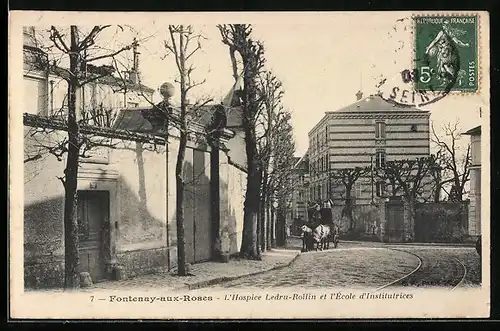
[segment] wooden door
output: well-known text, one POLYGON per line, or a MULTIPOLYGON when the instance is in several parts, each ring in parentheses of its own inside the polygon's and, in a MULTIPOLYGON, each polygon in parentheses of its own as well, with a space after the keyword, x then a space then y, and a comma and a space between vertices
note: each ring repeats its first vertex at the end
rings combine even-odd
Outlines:
POLYGON ((105 244, 108 239, 109 209, 109 191, 78 191, 78 206, 77 210, 79 242, 79 266, 80 272, 86 271, 90 273, 93 282, 97 282, 101 280, 105 279, 105 267, 104 250, 105 244))

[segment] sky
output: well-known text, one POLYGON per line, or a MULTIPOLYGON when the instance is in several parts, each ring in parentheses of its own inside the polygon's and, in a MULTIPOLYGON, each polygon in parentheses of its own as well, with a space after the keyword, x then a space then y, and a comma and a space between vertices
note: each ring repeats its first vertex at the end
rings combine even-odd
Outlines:
MULTIPOLYGON (((375 85, 382 77, 388 78, 389 84, 397 78, 401 69, 410 67, 412 59, 412 28, 408 13, 394 12, 333 13, 329 17, 299 16, 279 16, 275 19, 258 20, 253 25, 254 38, 262 41, 265 47, 266 69, 273 71, 282 82, 284 91, 283 105, 291 111, 297 149, 296 154, 301 156, 308 148, 308 133, 327 111, 334 111, 356 101, 355 94, 359 89, 367 96, 376 92, 375 85)), ((100 42, 111 48, 129 43, 135 35, 140 41, 140 67, 142 80, 144 84, 156 89, 164 82, 173 82, 177 74, 173 58, 166 55, 164 45, 167 35, 165 20, 152 20, 145 24, 126 26, 124 32, 111 29, 101 36, 100 42)), ((233 83, 230 59, 227 47, 222 43, 216 24, 194 24, 194 29, 204 35, 202 50, 192 58, 195 66, 194 79, 199 81, 206 78, 206 83, 192 91, 191 98, 208 95, 219 101, 227 94, 233 83)), ((463 131, 480 124, 479 106, 484 114, 488 112, 489 96, 484 93, 475 95, 451 95, 422 109, 431 110, 431 120, 438 129, 448 122, 459 121, 463 131)), ((156 100, 161 99, 157 93, 156 100)))

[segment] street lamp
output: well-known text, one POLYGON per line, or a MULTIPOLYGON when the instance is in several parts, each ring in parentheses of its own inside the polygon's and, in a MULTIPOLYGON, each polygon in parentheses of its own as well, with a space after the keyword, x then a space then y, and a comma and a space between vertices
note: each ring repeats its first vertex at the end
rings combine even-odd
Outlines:
POLYGON ((374 202, 374 184, 373 163, 373 154, 370 154, 370 165, 371 169, 370 173, 371 179, 371 200, 370 204, 372 205, 376 204, 374 202))

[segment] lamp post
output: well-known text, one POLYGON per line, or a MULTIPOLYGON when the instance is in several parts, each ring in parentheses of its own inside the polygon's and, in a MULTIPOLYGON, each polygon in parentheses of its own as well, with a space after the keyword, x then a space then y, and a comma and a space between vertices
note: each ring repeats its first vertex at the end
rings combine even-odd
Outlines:
POLYGON ((374 155, 370 154, 370 165, 371 169, 370 173, 371 179, 371 199, 370 204, 373 205, 375 204, 374 199, 374 182, 373 165, 373 156, 374 155))
POLYGON ((276 225, 277 215, 278 201, 274 199, 273 200, 272 204, 273 208, 271 215, 271 246, 272 248, 276 248, 276 225))

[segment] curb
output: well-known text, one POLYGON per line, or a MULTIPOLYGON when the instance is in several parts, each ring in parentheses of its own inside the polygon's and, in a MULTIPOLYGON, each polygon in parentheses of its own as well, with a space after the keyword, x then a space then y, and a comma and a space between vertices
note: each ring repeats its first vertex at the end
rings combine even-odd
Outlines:
POLYGON ((385 245, 390 246, 423 246, 421 247, 427 246, 448 247, 474 247, 475 245, 476 244, 462 243, 416 243, 408 242, 406 243, 384 243, 385 245))
POLYGON ((340 244, 342 242, 357 244, 377 244, 381 246, 438 246, 459 247, 474 247, 476 243, 436 243, 414 242, 382 242, 370 241, 348 240, 340 240, 340 244))
POLYGON ((228 277, 222 276, 224 277, 219 277, 191 284, 186 285, 178 289, 186 289, 191 290, 198 289, 226 282, 231 281, 245 277, 257 275, 274 270, 278 270, 292 265, 301 254, 299 251, 289 262, 282 264, 266 269, 244 274, 235 276, 228 277))

